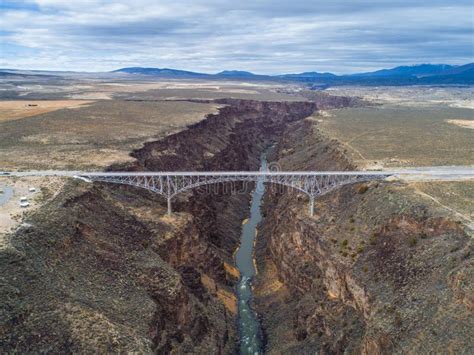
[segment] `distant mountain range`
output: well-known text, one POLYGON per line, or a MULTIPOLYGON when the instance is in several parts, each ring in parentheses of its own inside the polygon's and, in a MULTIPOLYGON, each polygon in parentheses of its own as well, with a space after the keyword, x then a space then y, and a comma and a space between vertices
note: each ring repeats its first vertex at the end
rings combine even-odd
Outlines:
POLYGON ((134 74, 154 76, 167 77, 207 77, 211 75, 207 74, 188 71, 179 70, 166 68, 158 68, 136 67, 127 67, 129 68, 124 68, 112 71, 112 73, 121 73, 134 74))
POLYGON ((81 77, 90 76, 106 78, 125 75, 131 79, 135 76, 177 79, 215 79, 252 80, 284 81, 303 82, 317 86, 348 85, 415 85, 474 84, 474 62, 464 65, 430 64, 423 64, 408 66, 401 66, 369 72, 346 75, 338 75, 326 72, 307 72, 291 74, 273 75, 259 75, 247 71, 233 70, 227 70, 214 74, 210 74, 181 70, 166 68, 132 67, 118 69, 111 72, 95 73, 19 70, 0 69, 0 78, 4 79, 13 76, 23 75, 39 77, 46 75, 61 77, 81 77))
POLYGON ((413 77, 420 77, 440 74, 444 71, 454 68, 454 66, 443 64, 419 64, 421 65, 405 66, 401 66, 390 69, 384 69, 372 72, 355 74, 352 76, 365 77, 382 77, 395 76, 404 77, 408 76, 413 77))
POLYGON ((140 67, 124 68, 113 71, 115 73, 124 73, 173 78, 215 78, 250 79, 283 80, 306 82, 317 82, 330 85, 353 84, 378 85, 399 85, 422 84, 474 84, 474 62, 469 64, 456 66, 444 64, 424 64, 409 66, 401 66, 389 69, 384 69, 371 72, 361 73, 346 75, 338 75, 326 72, 322 73, 318 72, 307 72, 292 74, 272 75, 274 76, 255 74, 247 71, 231 70, 222 71, 216 74, 209 74, 165 68, 146 68, 140 67))

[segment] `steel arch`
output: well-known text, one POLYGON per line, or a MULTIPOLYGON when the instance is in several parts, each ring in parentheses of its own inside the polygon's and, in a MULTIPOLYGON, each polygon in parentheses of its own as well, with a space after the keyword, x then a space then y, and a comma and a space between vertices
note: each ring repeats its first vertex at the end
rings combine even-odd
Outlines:
POLYGON ((228 182, 247 181, 256 182, 260 179, 265 183, 277 184, 295 189, 307 195, 310 200, 310 215, 314 214, 314 198, 330 192, 339 187, 350 184, 378 179, 384 179, 392 174, 371 174, 363 173, 359 174, 339 172, 326 173, 304 172, 213 172, 185 173, 179 172, 171 173, 144 173, 140 174, 134 173, 121 173, 117 174, 103 173, 86 174, 75 176, 88 181, 94 181, 128 185, 143 188, 166 197, 168 202, 168 213, 171 214, 171 199, 178 194, 201 186, 228 182))

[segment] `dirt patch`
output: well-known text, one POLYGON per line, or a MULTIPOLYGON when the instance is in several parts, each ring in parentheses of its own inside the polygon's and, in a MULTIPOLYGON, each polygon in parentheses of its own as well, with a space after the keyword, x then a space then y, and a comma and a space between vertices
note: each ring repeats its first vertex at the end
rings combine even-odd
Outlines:
POLYGON ((2 122, 34 116, 62 109, 74 109, 94 102, 95 101, 79 100, 36 100, 28 101, 13 100, 11 101, 0 101, 0 122, 2 122))
POLYGON ((470 120, 454 119, 449 119, 451 120, 447 120, 447 122, 461 127, 472 129, 474 129, 474 120, 470 120))

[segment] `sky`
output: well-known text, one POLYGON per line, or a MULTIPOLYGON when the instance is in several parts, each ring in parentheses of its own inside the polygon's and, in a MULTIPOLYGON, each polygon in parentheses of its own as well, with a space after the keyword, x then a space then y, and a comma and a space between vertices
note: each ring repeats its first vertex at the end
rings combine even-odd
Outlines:
POLYGON ((0 0, 0 68, 90 71, 106 71, 133 66, 172 68, 210 73, 226 70, 246 70, 261 74, 295 73, 308 71, 333 72, 339 74, 368 71, 382 68, 423 63, 463 64, 474 61, 474 0, 290 0, 157 0, 153 1, 137 0, 108 1, 104 0, 0 0))

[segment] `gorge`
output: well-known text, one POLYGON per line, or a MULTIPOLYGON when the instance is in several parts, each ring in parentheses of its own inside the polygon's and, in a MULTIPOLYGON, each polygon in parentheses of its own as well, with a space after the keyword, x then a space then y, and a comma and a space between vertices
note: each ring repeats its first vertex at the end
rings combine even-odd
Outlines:
MULTIPOLYGON (((166 201, 152 193, 127 186, 112 186, 74 181, 68 183, 60 194, 42 209, 32 213, 10 239, 11 247, 0 252, 0 265, 6 272, 0 288, 3 312, 1 323, 2 348, 9 352, 71 352, 237 353, 239 348, 237 319, 242 293, 236 298, 235 291, 252 270, 235 264, 234 251, 239 247, 243 220, 250 218, 249 227, 258 228, 255 256, 258 273, 254 279, 253 309, 257 311, 262 327, 262 345, 267 353, 336 353, 351 352, 367 354, 435 351, 446 345, 455 352, 468 348, 472 342, 470 311, 473 307, 472 288, 466 280, 472 276, 472 242, 464 229, 443 212, 418 200, 403 183, 390 184, 377 182, 346 186, 317 200, 315 218, 309 218, 304 197, 291 198, 283 191, 267 190, 263 196, 253 193, 255 186, 241 184, 241 194, 233 194, 222 185, 205 193, 192 191, 176 197, 173 216, 166 216, 166 201), (257 217, 261 197, 262 221, 257 217)), ((229 99, 214 100, 222 106, 218 113, 165 138, 147 143, 133 152, 134 162, 110 166, 109 170, 148 171, 189 170, 258 170, 263 152, 270 146, 266 160, 278 163, 284 170, 348 170, 357 168, 338 143, 318 130, 318 122, 313 116, 318 110, 356 105, 359 101, 346 97, 324 96, 309 102, 269 102, 229 99)))

